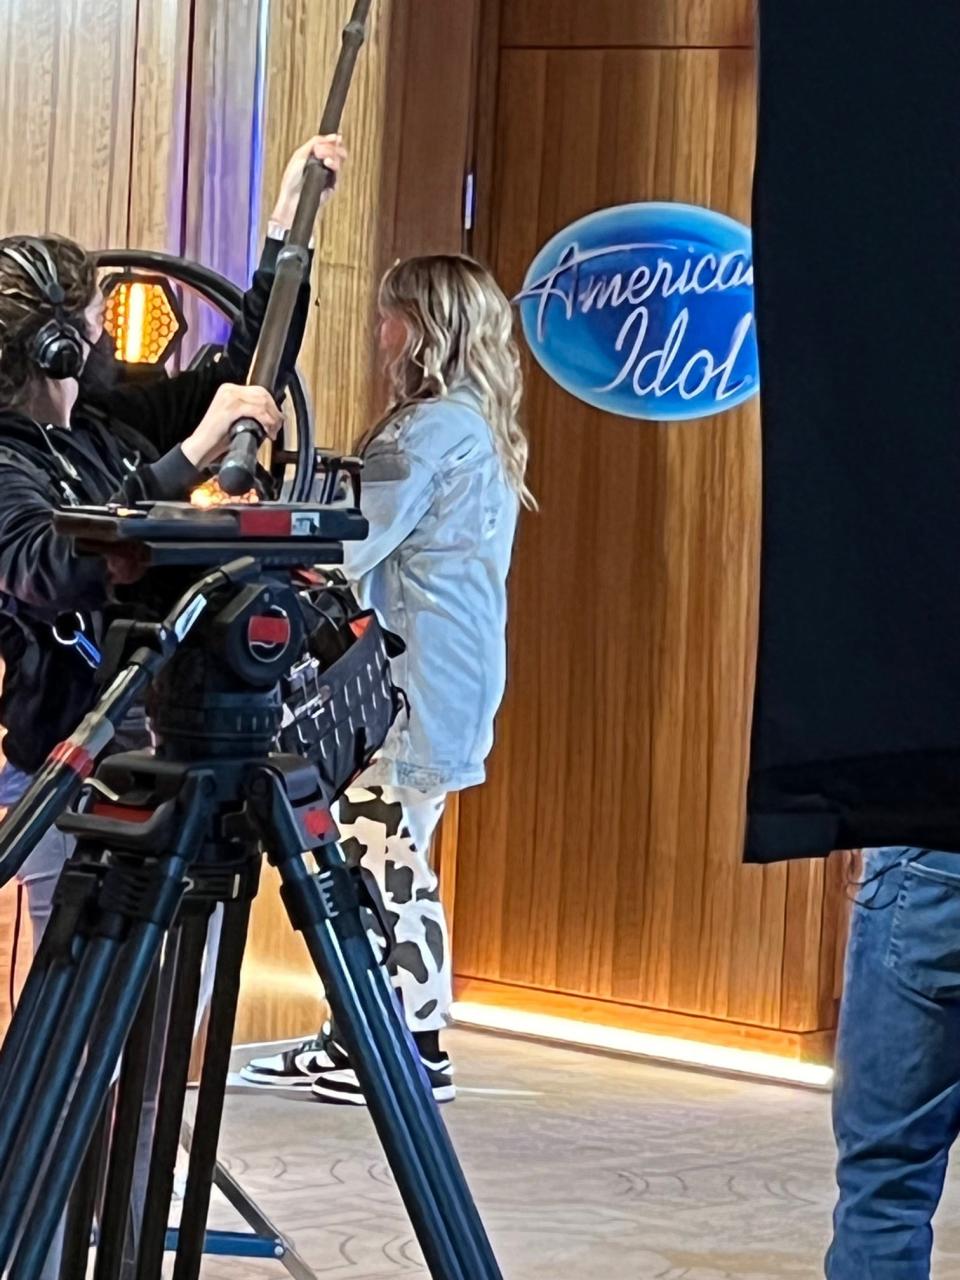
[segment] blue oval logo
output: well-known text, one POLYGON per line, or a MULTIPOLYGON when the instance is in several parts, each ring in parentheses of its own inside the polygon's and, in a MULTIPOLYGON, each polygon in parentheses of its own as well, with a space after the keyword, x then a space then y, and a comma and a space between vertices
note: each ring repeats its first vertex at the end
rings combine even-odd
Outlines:
POLYGON ((708 416, 734 408, 758 393, 759 383, 753 288, 752 240, 749 227, 706 208, 674 203, 644 203, 613 207, 588 215, 554 236, 537 256, 517 297, 525 336, 537 361, 558 384, 584 402, 616 415, 655 421, 678 421, 708 416))

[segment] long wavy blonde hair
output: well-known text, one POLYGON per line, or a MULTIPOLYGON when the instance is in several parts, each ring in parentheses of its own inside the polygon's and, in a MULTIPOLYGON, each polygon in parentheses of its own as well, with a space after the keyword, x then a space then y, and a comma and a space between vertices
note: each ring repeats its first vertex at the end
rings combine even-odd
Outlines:
POLYGON ((438 254, 410 258, 396 263, 382 278, 379 295, 380 313, 401 319, 407 336, 401 352, 387 365, 390 405, 385 415, 360 441, 361 450, 387 425, 418 404, 440 399, 465 386, 478 396, 509 482, 525 507, 537 506, 525 480, 530 446, 518 420, 522 391, 522 375, 510 304, 489 270, 465 255, 438 254))

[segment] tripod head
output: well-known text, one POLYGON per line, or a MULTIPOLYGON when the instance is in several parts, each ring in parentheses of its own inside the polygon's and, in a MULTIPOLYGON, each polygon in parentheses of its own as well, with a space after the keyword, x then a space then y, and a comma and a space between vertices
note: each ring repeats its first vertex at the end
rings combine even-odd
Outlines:
POLYGON ((321 456, 322 477, 318 501, 311 503, 223 503, 210 507, 187 502, 139 503, 132 507, 75 507, 59 512, 54 520, 57 531, 75 540, 78 552, 110 556, 119 552, 135 555, 142 571, 171 568, 212 568, 243 555, 255 558, 267 569, 318 564, 336 565, 342 561, 341 543, 366 538, 369 526, 360 511, 360 460, 329 456, 321 456))

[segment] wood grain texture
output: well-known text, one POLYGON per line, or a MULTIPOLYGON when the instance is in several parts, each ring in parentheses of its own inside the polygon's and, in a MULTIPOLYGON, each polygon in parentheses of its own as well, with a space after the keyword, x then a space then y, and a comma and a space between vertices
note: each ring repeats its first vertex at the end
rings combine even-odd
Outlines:
POLYGON ((474 95, 474 75, 481 5, 478 0, 460 0, 453 6, 446 0, 416 0, 415 4, 397 7, 389 73, 394 96, 390 106, 401 126, 396 141, 396 162, 399 173, 393 210, 383 209, 390 222, 384 244, 387 264, 397 258, 426 253, 460 251, 464 236, 464 183, 472 146, 474 95))
POLYGON ((183 252, 184 189, 188 159, 188 131, 191 12, 191 0, 174 0, 160 5, 140 2, 138 15, 134 89, 132 101, 132 159, 128 238, 129 246, 179 254, 183 252))
POLYGON ((72 236, 87 245, 127 244, 133 88, 136 44, 137 0, 67 0, 27 4, 22 0, 0 0, 0 234, 49 230, 72 236))
MULTIPOLYGON (((510 684, 487 788, 462 797, 459 827, 455 965, 461 976, 799 1033, 832 1026, 838 912, 835 872, 821 865, 748 869, 740 864, 755 639, 760 496, 758 404, 682 427, 637 423, 604 415, 570 398, 528 360, 526 411, 533 447, 532 484, 543 510, 522 522, 511 585, 510 684)), ((731 48, 543 49, 508 47, 520 43, 720 43, 744 13, 739 5, 509 5, 502 6, 494 164, 488 190, 481 193, 479 238, 507 292, 515 292, 537 251, 557 230, 594 209, 636 200, 673 200, 708 206, 749 222, 756 95, 753 52, 731 48)))
POLYGON ((274 869, 265 865, 254 907, 244 964, 234 1039, 236 1043, 255 1043, 315 1034, 326 1015, 322 986, 302 939, 291 927, 279 896, 280 880, 274 869))
POLYGON ((531 1014, 550 1016, 593 1026, 610 1027, 775 1055, 826 1065, 832 1061, 836 1032, 831 1028, 807 1032, 798 1032, 664 1010, 654 1010, 627 1003, 572 995, 477 979, 459 978, 455 985, 455 1000, 531 1014))
POLYGON ((574 48, 619 46, 640 47, 723 47, 752 46, 754 38, 754 0, 591 0, 585 3, 572 0, 503 0, 503 45, 513 46, 574 48))
MULTIPOLYGON (((377 405, 371 372, 375 367, 375 302, 381 256, 379 202, 384 166, 384 119, 387 90, 385 69, 395 3, 382 0, 373 8, 367 45, 362 52, 342 127, 352 157, 337 197, 323 212, 317 238, 313 283, 317 300, 305 338, 301 365, 314 398, 318 442, 331 447, 348 448, 370 421, 377 405)), ((276 194, 283 168, 293 149, 315 130, 324 104, 349 7, 347 3, 316 3, 312 0, 272 0, 267 62, 263 212, 265 219, 276 194)))

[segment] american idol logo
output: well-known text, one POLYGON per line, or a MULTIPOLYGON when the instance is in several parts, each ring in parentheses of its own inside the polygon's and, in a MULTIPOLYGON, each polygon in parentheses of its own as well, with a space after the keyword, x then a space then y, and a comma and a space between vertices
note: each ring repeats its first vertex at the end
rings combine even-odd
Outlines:
POLYGON ((556 235, 537 256, 517 297, 526 339, 543 369, 571 394, 600 409, 628 417, 660 421, 688 420, 718 413, 742 404, 759 390, 758 362, 754 316, 752 247, 750 229, 728 217, 703 208, 675 203, 647 203, 612 207, 587 216, 556 235))

